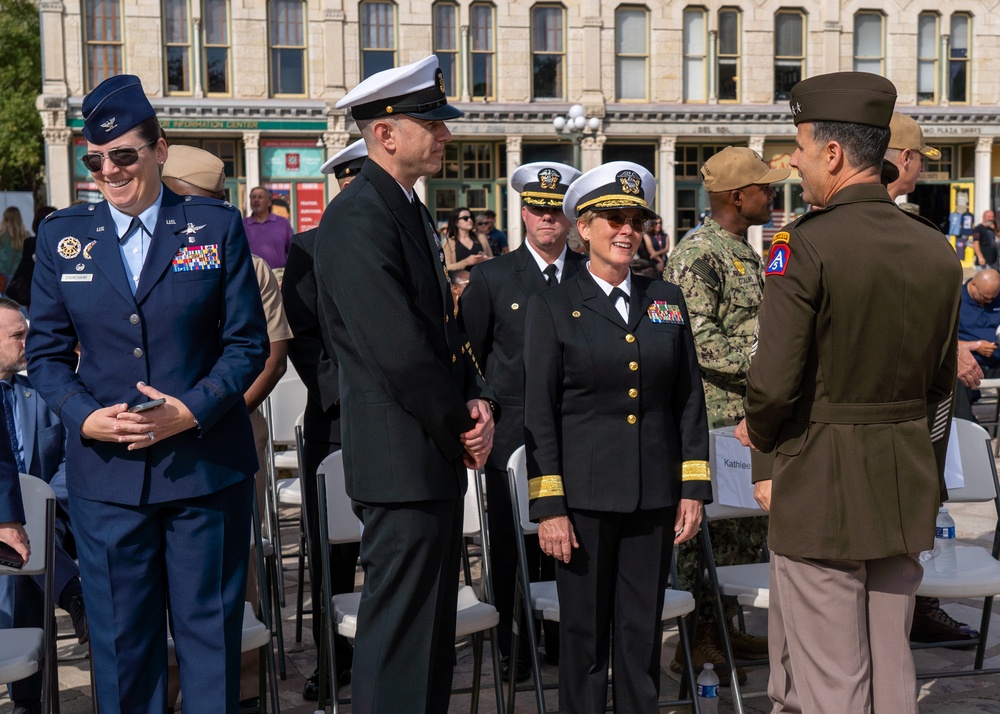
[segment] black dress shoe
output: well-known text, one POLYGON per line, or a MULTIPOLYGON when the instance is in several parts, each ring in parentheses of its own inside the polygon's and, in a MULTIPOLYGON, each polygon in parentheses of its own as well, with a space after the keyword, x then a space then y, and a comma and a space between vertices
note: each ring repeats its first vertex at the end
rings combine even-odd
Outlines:
MULTIPOLYGON (((317 668, 307 680, 303 692, 303 699, 307 701, 318 701, 319 689, 319 669, 317 668)), ((338 689, 351 683, 351 674, 352 670, 348 668, 339 672, 337 676, 337 681, 338 689)), ((328 694, 330 694, 328 686, 328 694)))
MULTIPOLYGON (((517 667, 517 682, 523 682, 528 680, 531 675, 531 667, 530 663, 524 663, 518 660, 517 667)), ((509 657, 502 658, 500 667, 502 680, 506 682, 510 682, 511 676, 511 667, 509 657)))
POLYGON ((41 714, 42 710, 40 701, 25 700, 27 701, 19 701, 14 703, 12 714, 41 714))
POLYGON ((68 606, 68 611, 70 615, 75 633, 77 635, 79 644, 86 644, 89 640, 89 630, 82 592, 71 597, 68 606))
POLYGON ((259 697, 255 697, 239 701, 239 714, 260 714, 260 706, 259 697))

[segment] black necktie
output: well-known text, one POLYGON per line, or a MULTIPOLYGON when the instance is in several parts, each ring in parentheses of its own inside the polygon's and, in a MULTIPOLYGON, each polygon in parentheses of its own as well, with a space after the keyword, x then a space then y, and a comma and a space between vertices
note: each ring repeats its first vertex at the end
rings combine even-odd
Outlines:
POLYGON ((20 451, 17 439, 16 428, 13 407, 14 394, 12 385, 6 382, 0 382, 0 386, 2 386, 2 396, 5 420, 14 457, 19 473, 25 473, 24 463, 20 451))
POLYGON ((120 244, 125 244, 133 234, 141 230, 145 230, 142 222, 137 216, 132 218, 131 222, 126 231, 119 239, 120 244))
POLYGON ((554 264, 549 264, 543 271, 546 283, 549 286, 556 284, 559 282, 556 276, 557 272, 557 266, 554 264))
POLYGON ((618 312, 617 303, 619 298, 624 298, 626 309, 626 315, 628 312, 628 306, 629 296, 620 288, 617 287, 613 288, 608 297, 614 309, 618 312))

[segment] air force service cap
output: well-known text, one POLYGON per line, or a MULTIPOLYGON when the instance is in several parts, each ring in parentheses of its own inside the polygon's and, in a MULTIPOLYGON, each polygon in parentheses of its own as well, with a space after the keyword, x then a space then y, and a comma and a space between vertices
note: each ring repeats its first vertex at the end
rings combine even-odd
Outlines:
POLYGON ((790 169, 771 169, 757 152, 747 147, 728 146, 712 156, 705 162, 700 171, 706 192, 723 192, 737 189, 752 185, 766 185, 785 180, 790 174, 790 169))
POLYGON ((561 207, 568 188, 582 173, 575 168, 558 162, 535 162, 519 166, 510 177, 509 186, 520 194, 523 205, 541 207, 561 207))
POLYGON ((888 148, 901 150, 907 149, 918 152, 928 158, 936 160, 940 158, 941 154, 939 150, 925 144, 921 128, 915 120, 904 114, 897 112, 893 112, 889 128, 891 133, 888 148))
POLYGON ((795 125, 805 122, 826 121, 853 123, 885 128, 889 127, 897 95, 895 87, 889 79, 870 73, 849 71, 823 74, 800 81, 792 87, 790 95, 790 107, 795 125))
POLYGON ((155 116, 155 112, 144 92, 139 77, 132 75, 116 75, 105 80, 84 98, 81 109, 84 121, 83 135, 92 144, 102 145, 111 142, 151 117, 155 116))
POLYGON ((176 144, 168 147, 168 157, 163 166, 162 178, 172 178, 183 181, 208 192, 217 193, 224 190, 225 174, 223 161, 209 152, 202 149, 185 145, 176 144))
POLYGON ((363 139, 359 139, 346 147, 325 162, 321 167, 321 172, 325 174, 334 174, 338 180, 354 176, 360 171, 368 155, 367 148, 363 139))
POLYGON ((355 121, 402 114, 427 121, 454 119, 463 116, 462 111, 447 103, 443 74, 439 68, 438 58, 433 54, 415 63, 382 71, 364 80, 335 104, 337 109, 350 109, 355 121))
POLYGON ((564 198, 563 207, 564 214, 571 219, 575 219, 588 210, 598 211, 628 208, 639 208, 647 217, 652 218, 656 215, 652 208, 656 191, 656 181, 648 170, 634 162, 616 161, 604 164, 585 173, 570 185, 564 198))

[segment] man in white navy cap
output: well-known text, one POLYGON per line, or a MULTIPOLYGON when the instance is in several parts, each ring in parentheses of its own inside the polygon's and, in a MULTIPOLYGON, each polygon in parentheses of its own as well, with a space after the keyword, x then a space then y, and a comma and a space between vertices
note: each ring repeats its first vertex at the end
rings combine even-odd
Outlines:
POLYGON ((357 176, 364 164, 368 154, 364 139, 359 139, 346 147, 325 162, 321 167, 321 172, 325 174, 334 174, 338 183, 338 187, 341 191, 357 176))
MULTIPOLYGON (((293 235, 281 286, 286 314, 294 335, 289 347, 289 357, 308 390, 303 422, 303 460, 302 487, 307 496, 304 500, 308 525, 306 532, 310 542, 310 552, 318 553, 323 546, 320 537, 317 504, 316 471, 324 458, 341 447, 339 371, 320 317, 317 301, 317 281, 313 257, 318 227, 293 235)), ((321 173, 335 175, 341 191, 357 177, 367 158, 367 149, 363 139, 359 139, 337 153, 321 166, 321 173)), ((331 569, 331 594, 354 591, 358 544, 329 545, 331 569)), ((350 681, 353 653, 352 645, 339 634, 335 636, 337 685, 345 684, 350 681)), ((309 559, 312 602, 320 602, 322 581, 318 557, 309 559)), ((318 701, 320 669, 318 666, 305 683, 303 698, 308 701, 318 701)), ((321 619, 314 616, 312 625, 314 642, 319 647, 322 635, 321 619)))
MULTIPOLYGON (((576 273, 587 259, 568 248, 566 240, 571 226, 562 209, 563 198, 570 184, 580 176, 580 170, 554 161, 524 164, 510 176, 509 187, 520 194, 526 241, 515 251, 475 266, 460 302, 459 319, 486 380, 497 392, 503 415, 496 428, 496 442, 487 463, 486 484, 492 516, 489 521, 495 602, 501 617, 499 640, 501 654, 509 658, 517 553, 506 468, 509 457, 524 442, 523 423, 524 364, 523 356, 525 307, 530 296, 576 273)), ((551 660, 558 657, 557 628, 546 632, 546 655, 551 660)), ((518 671, 526 677, 529 673, 527 638, 523 638, 518 671)), ((538 557, 537 538, 527 541, 538 557)), ((509 662, 504 662, 504 675, 509 677, 509 662)), ((550 571, 548 581, 554 577, 550 561, 546 559, 550 571)))
POLYGON ((413 191, 418 178, 439 172, 445 145, 452 137, 444 121, 463 115, 448 103, 436 56, 386 71, 365 80, 336 104, 339 109, 350 109, 365 142, 369 156, 357 178, 329 204, 318 230, 315 258, 320 314, 340 368, 343 450, 348 495, 365 526, 360 550, 365 573, 354 658, 353 712, 447 712, 451 689, 459 549, 467 468, 482 468, 493 442, 492 395, 460 340, 438 237, 431 216, 413 191))

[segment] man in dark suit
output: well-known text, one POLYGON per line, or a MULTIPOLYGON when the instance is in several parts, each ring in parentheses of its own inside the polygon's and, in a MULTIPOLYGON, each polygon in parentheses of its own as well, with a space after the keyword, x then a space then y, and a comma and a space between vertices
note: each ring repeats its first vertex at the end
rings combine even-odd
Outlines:
POLYGON ((452 137, 443 120, 461 116, 461 112, 447 104, 442 73, 434 55, 416 63, 375 74, 346 95, 336 106, 351 109, 370 155, 357 178, 330 203, 320 224, 315 251, 320 311, 339 364, 343 447, 347 491, 364 526, 360 555, 366 578, 361 597, 353 674, 354 712, 447 712, 452 674, 459 548, 467 467, 481 468, 493 442, 492 392, 483 382, 459 337, 438 237, 429 213, 413 192, 418 178, 439 172, 445 143, 452 137))
MULTIPOLYGON (((65 433, 59 420, 41 399, 26 377, 17 373, 26 367, 24 344, 28 325, 16 301, 0 297, 0 387, 5 416, 9 414, 14 428, 9 441, 19 470, 43 479, 53 488, 57 498, 54 585, 55 598, 60 607, 70 613, 77 636, 81 644, 89 640, 78 565, 65 549, 70 533, 64 457, 65 433)), ((0 578, 0 627, 42 627, 44 617, 43 602, 44 576, 32 578, 0 578)), ((37 674, 9 685, 15 712, 41 711, 41 675, 37 674)))
MULTIPOLYGON (((507 474, 507 462, 513 452, 524 443, 524 324, 528 299, 531 295, 574 275, 586 261, 585 257, 568 249, 566 242, 571 223, 563 214, 562 201, 568 187, 581 173, 575 168, 557 162, 538 162, 520 166, 510 177, 510 187, 521 195, 526 241, 517 250, 474 267, 460 302, 459 320, 486 380, 496 391, 504 415, 497 423, 494 447, 487 462, 486 485, 490 509, 489 527, 495 603, 500 614, 499 647, 504 657, 509 659, 517 560, 515 530, 507 474)), ((546 653, 550 660, 558 658, 557 627, 546 628, 546 653)), ((527 638, 521 638, 522 649, 517 671, 528 677, 527 638)), ((538 572, 539 551, 537 537, 526 540, 533 560, 533 574, 538 572)), ((545 559, 544 564, 549 572, 545 579, 554 579, 552 560, 545 559)), ((503 674, 509 676, 509 662, 504 661, 503 674)))
POLYGON ((769 612, 770 694, 776 712, 888 712, 914 714, 917 710, 915 671, 908 639, 915 594, 923 573, 917 554, 932 547, 937 509, 946 493, 943 478, 953 391, 956 378, 960 264, 932 224, 898 209, 879 180, 897 90, 888 79, 869 73, 841 72, 806 79, 792 87, 790 104, 797 133, 791 164, 802 176, 803 200, 815 208, 775 235, 766 269, 767 276, 759 317, 759 338, 748 374, 746 416, 735 432, 745 444, 774 455, 771 473, 754 473, 755 497, 770 514, 768 543, 772 551, 769 612))
POLYGON ((260 296, 239 211, 215 199, 177 195, 162 185, 159 175, 168 152, 158 121, 137 77, 122 75, 107 79, 85 98, 82 106, 88 153, 82 158, 107 201, 56 211, 39 231, 27 349, 29 374, 39 393, 60 418, 67 431, 67 483, 89 621, 98 700, 102 711, 161 712, 166 708, 166 615, 168 598, 186 711, 235 713, 238 709, 241 639, 256 458, 244 394, 264 367, 269 345, 260 296), (160 399, 161 405, 132 413, 128 406, 160 399))
POLYGON ((5 419, 0 425, 0 541, 13 547, 22 557, 26 563, 30 556, 30 546, 24 526, 25 519, 22 502, 18 470, 15 464, 9 441, 7 425, 5 419))
MULTIPOLYGON (((340 400, 339 374, 332 348, 324 332, 317 299, 317 283, 313 258, 317 228, 293 236, 282 281, 282 295, 288 320, 294 335, 289 345, 289 357, 308 391, 303 421, 304 452, 303 457, 304 472, 300 475, 303 492, 309 553, 318 553, 323 546, 319 529, 316 472, 323 459, 341 447, 340 400)), ((328 547, 331 564, 331 595, 353 591, 359 550, 358 544, 341 544, 328 547)), ((364 140, 358 140, 336 154, 320 167, 323 173, 334 173, 341 191, 357 176, 367 156, 364 140)), ((337 633, 335 641, 338 684, 346 684, 350 679, 353 648, 345 638, 337 633)), ((311 600, 314 604, 321 602, 321 573, 318 555, 309 557, 311 600)), ((318 700, 320 666, 306 681, 303 696, 306 701, 318 700)), ((312 621, 314 642, 318 648, 322 637, 321 618, 315 612, 312 621)))

